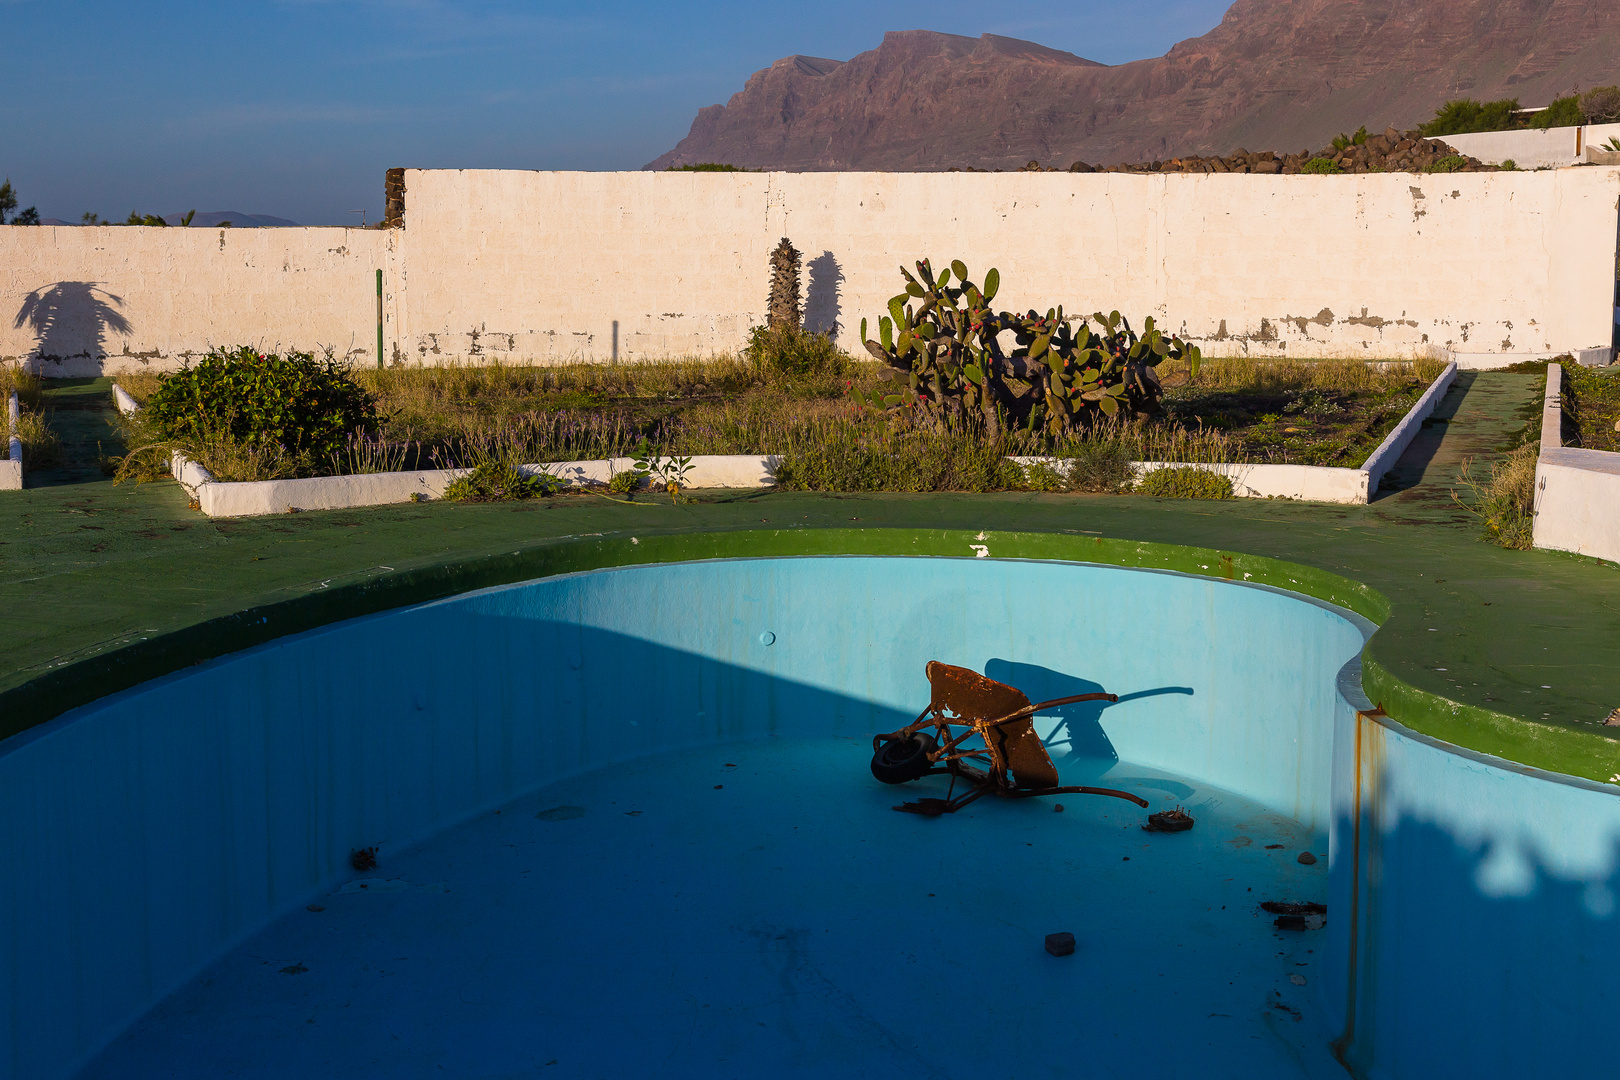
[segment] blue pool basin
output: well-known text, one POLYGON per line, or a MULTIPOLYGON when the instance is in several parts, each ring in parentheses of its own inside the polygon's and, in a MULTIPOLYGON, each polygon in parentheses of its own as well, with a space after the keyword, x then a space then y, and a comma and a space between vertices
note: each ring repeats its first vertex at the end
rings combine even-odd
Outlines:
POLYGON ((158 678, 0 743, 0 1016, 0 1072, 13 1077, 254 1075, 467 1075, 964 1075, 1146 1075, 1524 1077, 1608 1068, 1596 1035, 1615 984, 1615 790, 1464 753, 1406 731, 1361 696, 1358 658, 1372 624, 1312 598, 1240 582, 1076 563, 969 558, 798 557, 661 564, 549 577, 339 623, 158 678), (1146 834, 1137 808, 1113 799, 983 800, 954 818, 924 819, 888 809, 909 794, 876 783, 867 769, 871 734, 908 723, 928 700, 923 668, 932 658, 971 667, 1042 699, 1106 689, 1122 700, 1067 707, 1037 721, 1065 781, 1122 787, 1199 817, 1191 834, 1146 834), (1277 931, 1260 900, 1321 900, 1329 910, 1324 930, 1277 931), (1043 934, 1074 932, 1074 957, 1046 956, 1043 934), (352 853, 374 846, 379 867, 357 872, 352 853))

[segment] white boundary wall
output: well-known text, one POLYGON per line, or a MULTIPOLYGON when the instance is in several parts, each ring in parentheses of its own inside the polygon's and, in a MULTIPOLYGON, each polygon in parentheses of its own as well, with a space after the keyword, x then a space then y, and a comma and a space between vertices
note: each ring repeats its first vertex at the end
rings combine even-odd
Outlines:
POLYGON ((1500 164, 1511 159, 1519 169, 1558 168, 1589 160, 1588 150, 1606 145, 1609 139, 1620 136, 1620 124, 1609 124, 1462 134, 1438 137, 1460 152, 1489 164, 1500 164))
POLYGON ((316 351, 329 347, 352 362, 375 362, 375 270, 390 268, 400 235, 397 231, 326 228, 223 229, 130 226, 42 227, 0 229, 0 362, 24 361, 45 376, 78 376, 148 369, 169 370, 213 346, 291 347, 316 351))
POLYGON ((764 316, 769 250, 785 235, 804 253, 808 327, 835 330, 851 349, 861 317, 876 319, 899 288, 898 265, 918 258, 963 259, 977 278, 996 265, 1005 284, 997 306, 1117 310, 1197 339, 1211 355, 1403 358, 1443 351, 1516 360, 1611 344, 1620 170, 1593 167, 1536 173, 1322 176, 916 173, 713 174, 407 170, 405 229, 261 229, 255 230, 37 227, 0 230, 0 339, 0 359, 27 359, 49 375, 171 367, 213 344, 332 348, 359 364, 373 362, 376 269, 385 271, 385 350, 390 361, 413 363, 654 359, 735 351, 764 316))
POLYGON ((1562 405, 1561 398, 1562 369, 1558 364, 1550 364, 1544 402, 1542 437, 1536 473, 1533 539, 1534 547, 1573 552, 1620 563, 1620 453, 1561 446, 1562 405))

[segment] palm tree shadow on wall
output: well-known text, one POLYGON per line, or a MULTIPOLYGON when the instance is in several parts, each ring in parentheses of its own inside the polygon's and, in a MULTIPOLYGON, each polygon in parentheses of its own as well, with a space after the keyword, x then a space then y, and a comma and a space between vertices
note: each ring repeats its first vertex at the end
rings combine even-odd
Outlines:
POLYGON ((806 295, 803 326, 808 331, 826 334, 836 339, 840 331, 840 286, 844 279, 840 266, 832 252, 824 251, 821 255, 809 261, 809 281, 806 295))
POLYGON ((131 324, 118 308, 123 306, 123 299, 99 287, 99 282, 60 281, 33 291, 27 295, 13 321, 13 329, 29 328, 36 337, 31 359, 36 370, 43 371, 45 364, 63 365, 75 360, 87 360, 98 366, 108 355, 106 336, 109 331, 122 335, 130 334, 131 324))

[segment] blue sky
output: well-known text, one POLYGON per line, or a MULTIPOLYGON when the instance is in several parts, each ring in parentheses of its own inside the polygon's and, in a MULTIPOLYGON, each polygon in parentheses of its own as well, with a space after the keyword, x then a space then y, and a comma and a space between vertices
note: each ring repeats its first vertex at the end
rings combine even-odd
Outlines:
POLYGON ((683 138, 698 107, 726 101, 753 72, 793 52, 843 59, 875 47, 886 30, 923 28, 974 36, 988 32, 1029 39, 1110 64, 1162 54, 1175 42, 1217 25, 1228 0, 933 2, 825 0, 808 4, 626 0, 577 5, 486 0, 246 0, 232 3, 116 3, 105 0, 0 0, 0 171, 42 215, 76 221, 85 210, 121 219, 132 210, 164 214, 194 209, 273 214, 308 224, 342 224, 381 211, 384 170, 390 166, 601 170, 638 168, 683 138))

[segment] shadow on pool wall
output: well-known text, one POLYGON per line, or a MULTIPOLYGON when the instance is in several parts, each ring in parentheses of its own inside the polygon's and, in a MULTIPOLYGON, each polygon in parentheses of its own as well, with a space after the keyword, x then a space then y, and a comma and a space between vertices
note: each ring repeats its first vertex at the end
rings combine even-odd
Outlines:
POLYGON ((1344 1057, 1369 1076, 1531 1075, 1607 1062, 1607 1050, 1591 1038, 1616 989, 1615 852, 1620 805, 1602 786, 1502 768, 1356 716, 1355 660, 1370 624, 1324 604, 1264 588, 1167 573, 1055 562, 847 557, 680 563, 583 573, 493 589, 334 625, 191 668, 89 706, 0 745, 0 1007, 0 1067, 13 1077, 64 1077, 167 993, 274 917, 347 877, 350 851, 379 843, 386 855, 564 776, 691 745, 786 735, 848 736, 851 782, 867 784, 868 736, 912 720, 929 697, 922 666, 935 657, 977 668, 1032 692, 1100 686, 1123 697, 1117 706, 1042 719, 1062 769, 1102 770, 1119 758, 1206 780, 1296 819, 1330 843, 1328 957, 1320 988, 1323 1030, 1337 1033, 1347 1017, 1351 896, 1355 896, 1354 1014, 1344 1057))

